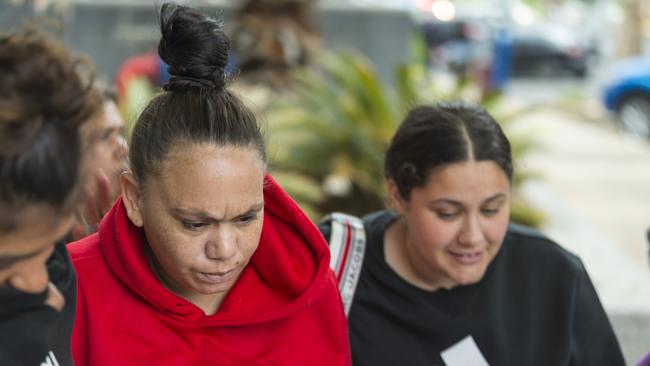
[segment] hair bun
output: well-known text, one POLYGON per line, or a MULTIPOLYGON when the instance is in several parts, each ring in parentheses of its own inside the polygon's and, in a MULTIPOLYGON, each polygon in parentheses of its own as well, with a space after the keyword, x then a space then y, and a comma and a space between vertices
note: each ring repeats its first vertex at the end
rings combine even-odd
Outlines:
POLYGON ((164 86, 164 90, 170 90, 188 87, 222 90, 226 83, 225 69, 227 65, 230 42, 219 22, 189 7, 172 3, 167 3, 162 6, 160 16, 160 23, 162 36, 158 48, 159 56, 169 65, 170 81, 164 86))

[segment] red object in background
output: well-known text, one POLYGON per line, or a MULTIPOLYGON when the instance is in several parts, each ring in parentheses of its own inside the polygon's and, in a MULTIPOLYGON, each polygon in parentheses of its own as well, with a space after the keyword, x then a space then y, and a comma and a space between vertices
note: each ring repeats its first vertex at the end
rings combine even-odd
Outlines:
POLYGON ((161 62, 156 50, 153 50, 145 54, 137 55, 127 59, 119 68, 116 77, 117 86, 120 99, 124 97, 128 84, 132 79, 145 77, 154 85, 159 85, 161 77, 161 69, 160 64, 161 62))
POLYGON ((425 12, 431 12, 432 8, 432 6, 435 0, 418 0, 416 4, 417 8, 422 11, 425 12))

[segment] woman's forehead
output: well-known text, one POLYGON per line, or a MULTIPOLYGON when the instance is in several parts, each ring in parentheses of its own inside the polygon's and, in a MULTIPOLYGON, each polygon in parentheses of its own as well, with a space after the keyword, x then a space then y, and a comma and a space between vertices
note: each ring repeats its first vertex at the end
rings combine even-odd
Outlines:
POLYGON ((170 154, 162 165, 158 175, 146 181, 145 191, 153 191, 164 200, 177 206, 189 206, 197 209, 203 204, 212 200, 222 201, 233 199, 243 200, 245 204, 252 204, 260 199, 262 193, 265 169, 263 163, 255 150, 242 148, 227 148, 198 146, 176 150, 170 154))
POLYGON ((507 175, 499 165, 492 161, 464 161, 445 165, 430 172, 425 184, 420 190, 432 193, 447 194, 460 193, 469 191, 479 194, 483 193, 491 195, 495 192, 509 191, 510 183, 507 175))
POLYGON ((202 143, 179 141, 173 144, 163 160, 162 164, 171 163, 198 162, 207 161, 207 158, 213 158, 215 157, 227 159, 227 158, 256 157, 261 160, 257 151, 252 145, 245 146, 227 145, 218 145, 210 142, 202 143))

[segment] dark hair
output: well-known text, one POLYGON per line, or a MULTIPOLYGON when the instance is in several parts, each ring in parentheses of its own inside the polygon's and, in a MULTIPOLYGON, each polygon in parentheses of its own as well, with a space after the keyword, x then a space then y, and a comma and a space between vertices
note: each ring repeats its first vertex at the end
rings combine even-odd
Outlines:
POLYGON ((34 204, 48 205, 59 212, 72 212, 76 206, 79 190, 81 142, 79 135, 79 126, 98 110, 99 97, 92 89, 92 66, 89 61, 83 58, 72 56, 60 42, 48 38, 42 31, 33 26, 18 32, 0 35, 0 212, 11 213, 0 218, 0 232, 11 231, 18 224, 17 213, 27 205, 34 204))
POLYGON ((416 107, 410 111, 398 129, 387 152, 385 162, 385 176, 394 181, 402 198, 409 200, 412 188, 425 186, 430 173, 433 169, 446 164, 470 160, 481 161, 490 160, 499 165, 511 181, 513 172, 510 144, 497 122, 481 106, 460 102, 453 102, 416 107))
POLYGON ((169 150, 177 143, 211 143, 221 146, 253 147, 258 151, 262 160, 266 160, 265 143, 254 113, 226 88, 227 80, 225 69, 228 61, 229 41, 218 22, 189 7, 166 2, 161 8, 160 21, 162 36, 158 48, 159 55, 169 66, 170 80, 164 87, 164 91, 153 99, 142 112, 134 128, 130 146, 130 163, 137 180, 144 181, 148 174, 156 173, 169 150))

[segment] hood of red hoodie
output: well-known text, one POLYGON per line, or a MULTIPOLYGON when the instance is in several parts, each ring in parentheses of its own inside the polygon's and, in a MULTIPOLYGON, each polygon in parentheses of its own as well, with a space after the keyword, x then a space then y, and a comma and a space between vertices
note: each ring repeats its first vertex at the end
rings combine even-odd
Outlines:
POLYGON ((112 273, 131 290, 158 311, 182 322, 200 323, 206 325, 242 325, 270 321, 285 317, 316 301, 321 295, 331 276, 329 268, 329 251, 326 243, 316 227, 290 197, 271 177, 267 174, 264 189, 264 222, 259 245, 237 282, 229 292, 215 315, 207 316, 201 309, 166 289, 152 270, 145 255, 145 240, 144 231, 131 223, 120 197, 102 221, 99 228, 100 248, 112 273))

